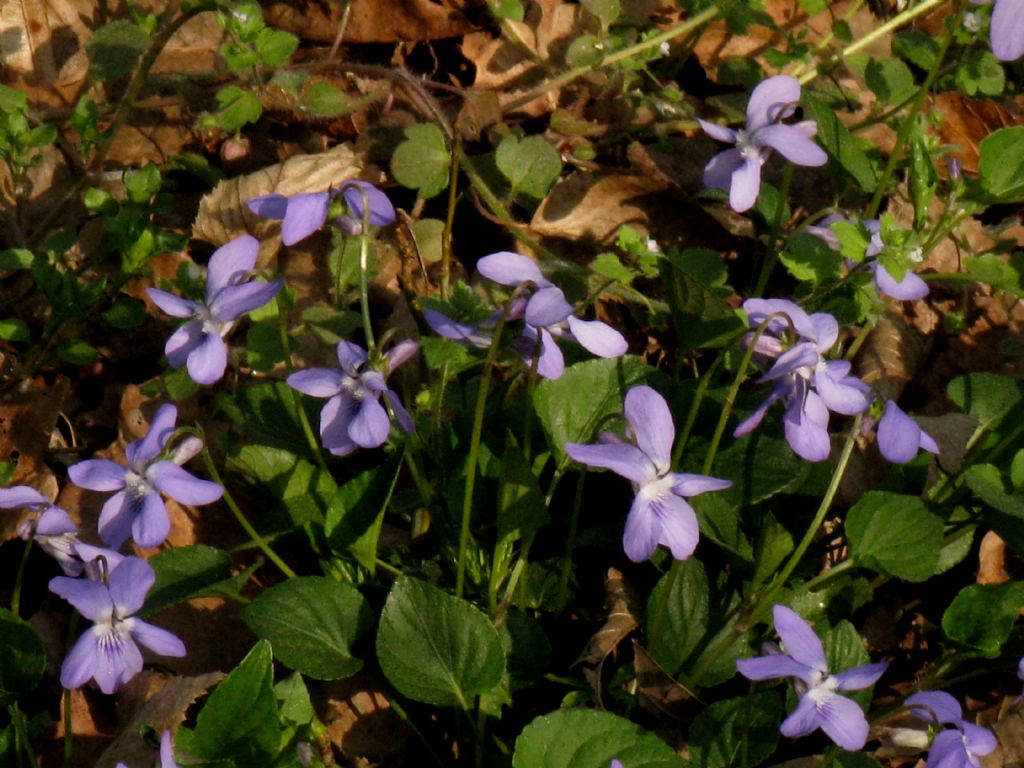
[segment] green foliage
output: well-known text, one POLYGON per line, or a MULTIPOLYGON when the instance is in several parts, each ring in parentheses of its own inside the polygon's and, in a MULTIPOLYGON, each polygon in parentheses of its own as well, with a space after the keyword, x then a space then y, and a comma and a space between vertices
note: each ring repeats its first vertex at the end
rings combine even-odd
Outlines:
POLYGON ((959 88, 969 96, 981 95, 986 96, 997 96, 1002 93, 1005 87, 1005 72, 1003 66, 989 50, 974 50, 967 53, 956 69, 956 81, 959 88))
POLYGON ((705 768, 738 768, 757 765, 770 757, 777 747, 779 735, 778 726, 783 714, 783 706, 777 691, 763 691, 751 695, 714 702, 700 713, 691 725, 689 736, 691 764, 705 768))
POLYGON ((112 21, 98 28, 84 44, 89 58, 91 75, 98 80, 109 80, 127 76, 132 73, 149 44, 149 34, 135 22, 123 19, 112 21))
POLYGON ((27 622, 21 619, 6 609, 0 607, 0 693, 7 701, 14 700, 36 688, 42 677, 46 664, 46 657, 42 641, 34 628, 27 622))
POLYGON ((818 128, 816 139, 829 156, 831 161, 845 171, 865 193, 872 193, 877 185, 877 175, 875 167, 864 150, 860 147, 855 138, 840 120, 835 110, 811 93, 806 91, 802 95, 802 103, 809 118, 816 121, 818 128))
POLYGON ((541 136, 532 136, 521 138, 509 133, 500 143, 496 152, 496 165, 510 184, 513 194, 520 193, 541 200, 561 174, 562 162, 557 151, 541 136))
POLYGON ((780 260, 793 277, 801 281, 816 283, 837 279, 842 275, 842 256, 830 247, 821 237, 805 232, 797 232, 789 238, 786 250, 780 253, 780 260))
POLYGON ((868 87, 874 92, 880 102, 890 104, 900 104, 912 97, 917 90, 913 75, 907 65, 898 59, 872 59, 868 62, 865 72, 865 76, 868 87))
POLYGON ((144 609, 140 615, 147 616, 188 599, 222 593, 224 584, 232 582, 232 563, 230 555, 224 551, 205 545, 194 545, 164 549, 148 561, 156 573, 156 580, 147 597, 144 609))
POLYGON ((447 188, 449 182, 450 162, 450 154, 442 131, 435 124, 425 123, 405 127, 405 139, 397 147, 391 159, 391 171, 397 181, 405 187, 416 190, 421 197, 429 199, 447 188))
POLYGON ((395 454, 389 460, 358 475, 339 486, 330 499, 325 520, 325 535, 333 553, 342 554, 351 549, 356 557, 369 569, 374 569, 377 535, 401 465, 401 454, 395 454))
POLYGON ((746 327, 738 314, 724 299, 732 291, 725 287, 726 274, 720 255, 707 249, 690 248, 681 252, 671 251, 660 262, 661 274, 665 282, 680 352, 685 353, 698 349, 722 347, 746 327))
POLYGON ((936 573, 943 532, 942 521, 926 508, 920 498, 871 490, 847 513, 846 530, 850 544, 851 556, 858 564, 913 582, 924 581, 936 573))
POLYGON ((237 86, 228 86, 217 93, 216 98, 219 109, 215 117, 216 125, 225 132, 235 132, 248 123, 257 121, 262 113, 262 104, 256 95, 237 86))
POLYGON ((1024 153, 1019 152, 1024 140, 1024 126, 1016 126, 997 130, 991 133, 979 143, 979 179, 982 189, 997 202, 1015 202, 1024 200, 1024 153))
POLYGON ((351 109, 348 97, 344 92, 328 82, 317 82, 310 86, 305 95, 306 108, 311 115, 318 117, 332 117, 348 113, 351 109))
POLYGON ((1024 582, 1011 581, 998 584, 971 584, 960 591, 942 617, 942 626, 945 633, 950 639, 988 658, 996 657, 1009 636, 1015 620, 1024 604, 1024 582))
POLYGON ((269 446, 248 444, 241 446, 228 456, 227 467, 229 472, 235 473, 263 498, 268 498, 278 501, 286 514, 285 518, 275 517, 274 522, 280 526, 299 526, 309 522, 322 522, 330 501, 336 490, 336 485, 330 474, 298 456, 283 449, 269 446))
MULTIPOLYGON (((1015 552, 1024 554, 1024 495, 1021 491, 1020 484, 1014 481, 1014 489, 1008 493, 1002 475, 997 467, 990 464, 977 464, 967 468, 964 477, 968 487, 984 504, 981 509, 981 515, 986 524, 1002 537, 1015 552)), ((1018 476, 1020 472, 1019 463, 1015 462, 1018 476)))

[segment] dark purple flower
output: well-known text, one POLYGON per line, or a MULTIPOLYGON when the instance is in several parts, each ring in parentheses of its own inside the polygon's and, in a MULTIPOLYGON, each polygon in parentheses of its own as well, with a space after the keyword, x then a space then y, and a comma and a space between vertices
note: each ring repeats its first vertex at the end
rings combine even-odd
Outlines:
POLYGON ((136 557, 125 557, 119 564, 110 569, 105 582, 56 576, 49 584, 50 590, 68 601, 86 618, 94 622, 94 626, 83 633, 65 659, 61 671, 61 683, 67 689, 77 688, 93 678, 104 693, 112 693, 142 670, 143 661, 139 645, 161 655, 179 657, 185 655, 185 646, 176 636, 165 630, 131 616, 142 608, 147 593, 155 581, 154 571, 146 561, 136 557))
POLYGON ((258 240, 245 234, 218 248, 210 259, 204 301, 191 301, 155 288, 147 288, 147 293, 157 306, 172 317, 192 318, 172 334, 165 345, 165 353, 171 366, 176 368, 186 365, 190 377, 198 384, 211 385, 223 376, 227 361, 227 347, 223 340, 239 317, 268 303, 282 287, 284 281, 276 280, 268 283, 250 281, 250 274, 255 265, 259 249, 258 240))
POLYGON ((537 371, 543 378, 558 379, 564 371, 564 359, 555 338, 571 338, 595 355, 608 358, 620 357, 627 351, 628 345, 621 333, 600 321, 585 321, 575 316, 562 291, 544 277, 536 263, 527 257, 513 252, 499 252, 483 257, 477 264, 478 271, 490 280, 509 287, 527 286, 530 292, 526 302, 515 302, 509 313, 509 320, 523 319, 525 323, 523 337, 517 345, 527 364, 532 366, 532 358, 539 346, 540 354, 537 364, 537 371))
POLYGON ((753 91, 746 110, 746 124, 743 129, 735 130, 701 120, 698 121, 705 132, 716 140, 732 144, 736 146, 713 157, 704 169, 704 183, 708 188, 730 189, 730 206, 737 212, 747 211, 755 204, 760 188, 761 167, 774 149, 791 162, 804 166, 821 166, 827 162, 827 154, 811 140, 817 130, 816 122, 808 120, 791 125, 782 124, 782 120, 793 114, 795 106, 799 104, 801 88, 797 80, 784 74, 763 80, 753 91))
POLYGON ((385 384, 387 376, 416 352, 419 344, 407 339, 392 348, 384 355, 380 369, 367 366, 368 355, 365 349, 348 341, 339 342, 337 352, 340 368, 314 368, 296 372, 287 378, 288 385, 302 393, 315 397, 329 398, 321 412, 320 431, 324 447, 335 455, 344 456, 359 448, 377 448, 387 440, 391 425, 388 413, 380 402, 380 396, 386 397, 401 428, 411 434, 414 430, 414 422, 396 393, 385 384))
POLYGON ((396 215, 392 204, 384 193, 368 182, 352 179, 339 187, 328 191, 287 196, 275 193, 252 198, 245 203, 254 214, 268 218, 282 220, 281 233, 283 245, 289 246, 304 239, 324 226, 333 199, 342 194, 350 213, 340 217, 340 226, 349 234, 358 234, 362 227, 364 194, 368 204, 370 223, 377 227, 387 226, 394 223, 396 215))
POLYGON ((707 492, 724 489, 733 485, 730 481, 694 474, 671 472, 671 452, 675 437, 675 429, 668 405, 662 396, 649 386, 631 388, 625 397, 624 412, 635 446, 605 434, 603 442, 595 445, 567 443, 564 448, 568 455, 582 464, 609 469, 632 482, 636 495, 627 519, 623 539, 625 554, 636 563, 649 558, 659 544, 666 545, 675 559, 684 560, 692 554, 699 540, 699 526, 694 511, 685 499, 707 492))
POLYGON ((25 518, 17 525, 17 532, 20 538, 26 541, 34 539, 40 547, 56 560, 67 576, 78 576, 82 571, 82 562, 74 555, 78 529, 65 510, 57 506, 35 489, 28 486, 15 486, 8 488, 0 489, 0 509, 14 509, 23 508, 32 510, 38 517, 25 518))
POLYGON ((793 738, 804 736, 820 728, 838 745, 846 750, 855 751, 862 749, 867 740, 869 726, 862 710, 853 700, 841 695, 837 691, 861 690, 874 684, 887 668, 885 662, 858 666, 834 675, 830 673, 822 644, 809 623, 785 605, 775 605, 773 609, 774 626, 786 652, 736 661, 738 671, 748 679, 757 681, 791 677, 800 699, 796 708, 782 724, 780 730, 783 735, 793 738))
MULTIPOLYGON (((992 49, 995 57, 1003 61, 1013 61, 1024 55, 1024 2, 1020 0, 995 0, 990 27, 990 34, 992 49)), ((987 4, 992 0, 970 0, 975 4, 987 4)))
POLYGON ((904 704, 911 709, 911 714, 933 725, 949 724, 955 727, 940 731, 933 740, 927 762, 927 768, 981 768, 980 757, 990 754, 999 745, 992 731, 962 719, 961 707, 954 697, 944 691, 923 691, 908 697, 904 704))
POLYGON ((939 454, 939 447, 932 437, 925 432, 903 411, 890 399, 885 405, 885 409, 877 429, 877 442, 880 453, 889 461, 895 463, 905 463, 913 459, 921 448, 934 454, 939 454))
POLYGON ((140 547, 156 547, 165 540, 170 530, 170 523, 161 493, 182 504, 199 505, 212 503, 222 497, 223 489, 219 484, 197 478, 180 467, 176 461, 160 457, 174 429, 177 413, 176 406, 165 404, 156 411, 146 437, 125 446, 127 468, 107 459, 93 459, 77 463, 69 468, 69 477, 79 487, 102 492, 117 491, 103 505, 98 524, 99 535, 109 547, 118 548, 130 535, 140 547))
POLYGON ((831 445, 828 433, 829 411, 847 415, 857 415, 868 407, 868 386, 850 374, 851 362, 843 360, 825 360, 823 356, 834 344, 838 337, 838 322, 828 313, 807 314, 795 304, 785 300, 748 299, 743 306, 753 329, 767 322, 767 328, 758 341, 754 352, 762 357, 775 360, 773 367, 759 380, 773 382, 772 394, 755 411, 734 430, 734 437, 744 436, 758 427, 769 407, 779 400, 787 406, 783 421, 787 441, 797 455, 809 461, 821 461, 828 457, 831 445), (783 339, 795 337, 789 348, 783 339))

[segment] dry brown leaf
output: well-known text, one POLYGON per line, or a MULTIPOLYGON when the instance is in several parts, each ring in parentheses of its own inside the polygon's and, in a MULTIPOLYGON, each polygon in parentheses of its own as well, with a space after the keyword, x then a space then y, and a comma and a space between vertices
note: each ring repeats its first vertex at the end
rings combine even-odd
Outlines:
MULTIPOLYGON (((467 20, 453 0, 354 0, 343 40, 352 43, 386 43, 406 41, 425 41, 462 36, 474 30, 475 26, 467 20)), ((345 4, 307 0, 272 0, 263 4, 265 20, 269 25, 291 32, 304 39, 333 43, 341 27, 345 4)))
POLYGON ((273 192, 287 196, 300 193, 321 192, 356 177, 362 169, 362 164, 348 145, 342 144, 324 153, 295 155, 282 162, 247 175, 220 182, 213 190, 202 198, 193 229, 193 236, 219 246, 238 236, 247 232, 261 240, 261 265, 279 248, 279 223, 254 215, 245 204, 246 200, 273 192))
POLYGON ((997 534, 993 531, 987 531, 980 542, 978 559, 979 565, 976 580, 977 584, 999 584, 1010 580, 1010 576, 1006 569, 1007 547, 1006 542, 997 534))
MULTIPOLYGON (((973 173, 978 171, 979 144, 982 139, 993 131, 1003 127, 1019 124, 1024 114, 1024 108, 1016 102, 999 102, 988 99, 970 98, 956 92, 943 92, 930 97, 928 103, 929 110, 943 115, 937 131, 943 143, 957 145, 962 149, 961 158, 964 170, 973 173)), ((946 170, 943 166, 938 170, 944 177, 946 170)))
POLYGON ((683 704, 696 698, 693 692, 673 678, 653 659, 643 646, 634 639, 633 643, 634 659, 634 669, 636 673, 638 701, 641 706, 660 717, 666 716, 675 720, 683 720, 683 704))
POLYGON ((856 363, 858 374, 863 381, 873 387, 886 399, 897 400, 907 384, 915 378, 926 354, 926 341, 904 318, 901 313, 890 309, 884 313, 857 356, 856 363))
POLYGON ((593 664, 600 665, 627 635, 640 625, 637 619, 639 608, 639 601, 625 580, 621 572, 614 568, 609 568, 604 581, 605 607, 608 612, 605 622, 599 631, 593 635, 576 663, 593 664))

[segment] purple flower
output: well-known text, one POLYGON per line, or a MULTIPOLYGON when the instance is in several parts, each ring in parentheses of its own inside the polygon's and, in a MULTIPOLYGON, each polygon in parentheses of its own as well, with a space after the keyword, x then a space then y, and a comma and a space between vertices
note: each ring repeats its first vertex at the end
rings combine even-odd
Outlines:
POLYGON ((223 488, 216 483, 196 478, 180 467, 176 461, 160 457, 174 429, 177 413, 176 406, 165 404, 156 411, 146 437, 125 446, 127 468, 107 459, 93 459, 77 463, 69 468, 69 475, 73 483, 83 488, 102 492, 117 491, 103 505, 98 524, 99 535, 108 546, 117 548, 130 536, 141 547, 156 547, 165 540, 170 530, 170 523, 161 493, 183 504, 200 505, 212 503, 222 496, 223 488))
POLYGON ((329 398, 321 412, 320 431, 324 447, 335 455, 344 456, 359 448, 376 448, 387 440, 391 425, 387 412, 380 402, 381 394, 386 398, 400 427, 408 433, 414 432, 414 422, 396 393, 385 384, 387 376, 416 352, 419 344, 409 339, 396 345, 384 355, 380 368, 367 366, 368 355, 365 349, 345 340, 338 344, 337 352, 340 368, 314 368, 296 372, 287 378, 287 384, 300 392, 314 397, 329 398))
MULTIPOLYGON (((1024 55, 1024 3, 1020 0, 995 0, 990 27, 990 34, 992 49, 995 57, 1003 61, 1013 61, 1024 55)), ((970 0, 975 4, 988 4, 989 0, 970 0)))
POLYGON ((782 124, 782 120, 793 114, 795 106, 799 104, 801 88, 797 80, 789 76, 779 75, 763 80, 753 91, 747 107, 745 128, 737 130, 698 120, 704 131, 714 139, 735 145, 735 149, 729 149, 714 156, 704 169, 704 183, 708 188, 730 189, 730 206, 737 212, 747 211, 755 204, 760 188, 761 167, 774 149, 795 164, 805 166, 822 166, 828 159, 824 151, 811 140, 818 130, 815 121, 804 121, 791 125, 782 124))
POLYGON ((185 655, 185 647, 181 640, 169 632, 131 616, 142 608, 147 593, 155 581, 154 571, 146 561, 136 557, 127 557, 110 570, 105 582, 58 577, 49 582, 50 591, 69 601, 84 617, 94 622, 94 626, 82 634, 65 659, 61 671, 61 683, 67 690, 78 688, 91 678, 95 680, 104 693, 112 693, 138 673, 144 665, 139 645, 161 655, 179 657, 185 655))
POLYGON ((485 348, 489 346, 492 340, 494 327, 502 314, 500 310, 485 321, 478 323, 461 323, 434 309, 424 307, 423 312, 424 318, 431 329, 440 336, 462 343, 479 348, 485 348))
POLYGON ((744 436, 758 427, 769 407, 779 400, 787 406, 783 421, 787 441, 796 454, 811 462, 827 459, 831 447, 828 433, 829 411, 856 416, 868 407, 868 386, 850 374, 851 362, 843 360, 825 360, 823 354, 833 346, 838 337, 838 324, 834 317, 826 313, 808 314, 792 302, 784 300, 748 299, 743 306, 753 329, 767 322, 767 328, 758 341, 754 352, 763 358, 775 358, 774 365, 759 381, 773 382, 773 392, 753 413, 734 430, 734 437, 744 436), (795 336, 795 341, 788 348, 783 338, 795 336))
POLYGON ((627 342, 619 332, 601 321, 587 321, 577 318, 561 290, 544 278, 537 264, 527 257, 513 252, 499 252, 484 257, 476 264, 480 274, 502 285, 518 288, 525 285, 531 288, 529 298, 524 302, 514 302, 509 314, 509 320, 523 319, 525 323, 523 335, 517 346, 527 364, 532 366, 532 358, 539 345, 540 356, 537 362, 537 372, 546 379, 558 379, 564 371, 564 358, 554 338, 572 338, 591 353, 611 359, 625 354, 628 348, 627 342))
POLYGON ((314 233, 324 225, 333 199, 338 195, 342 195, 351 214, 340 217, 339 225, 349 234, 358 234, 362 227, 364 194, 368 205, 370 223, 378 227, 391 225, 395 220, 396 214, 391 202, 384 193, 368 182, 357 180, 352 180, 335 189, 323 192, 295 194, 290 197, 275 193, 252 198, 245 203, 253 213, 267 218, 283 220, 281 229, 282 243, 289 247, 314 233))
POLYGON ((610 763, 609 768, 624 768, 623 763, 617 759, 613 759, 610 763))
POLYGON ((191 319, 172 334, 165 345, 165 353, 171 366, 176 368, 186 365, 190 377, 198 384, 212 384, 223 376, 227 361, 227 347, 223 339, 239 317, 268 303, 282 287, 283 281, 277 280, 267 283, 249 281, 250 273, 255 266, 259 248, 258 240, 248 235, 244 235, 229 242, 216 250, 210 260, 204 301, 191 301, 155 288, 148 288, 147 293, 158 307, 170 316, 191 319))
POLYGON ((919 448, 935 454, 939 454, 939 447, 932 437, 925 432, 903 411, 890 399, 885 405, 885 409, 877 430, 877 442, 879 450, 884 458, 893 463, 905 463, 916 457, 919 448))
POLYGON ((624 404, 625 417, 635 445, 621 441, 611 435, 602 435, 603 442, 596 445, 566 443, 565 452, 581 464, 609 469, 632 482, 636 495, 627 519, 623 539, 624 552, 635 563, 649 558, 659 543, 668 547, 675 559, 682 560, 690 557, 699 541, 699 529, 695 513, 685 499, 707 492, 725 489, 733 484, 729 481, 701 475, 671 472, 671 454, 675 431, 671 413, 665 399, 649 386, 637 386, 627 392, 624 404))
MULTIPOLYGON (((172 744, 170 731, 164 731, 161 735, 159 752, 160 760, 160 768, 180 768, 174 760, 172 744)), ((129 768, 124 763, 120 762, 114 768, 129 768)))
POLYGON ((980 757, 992 753, 998 744, 995 736, 988 729, 963 720, 961 707, 954 697, 944 691, 925 691, 912 695, 905 700, 905 706, 911 707, 911 714, 931 724, 952 724, 953 728, 940 731, 932 743, 927 761, 927 768, 981 768, 980 757))
POLYGON ((34 539, 40 547, 57 561, 64 573, 70 576, 78 576, 82 571, 82 564, 75 554, 78 528, 72 521, 66 511, 54 504, 34 488, 27 486, 16 486, 8 488, 0 489, 0 509, 10 509, 27 508, 39 515, 24 519, 17 525, 17 534, 24 540, 34 539))
POLYGON ((835 675, 830 673, 822 644, 809 623, 785 605, 775 605, 773 609, 774 625, 785 649, 784 653, 770 653, 765 656, 736 661, 738 671, 748 679, 757 681, 780 678, 792 678, 800 699, 796 708, 782 724, 780 730, 783 735, 793 738, 804 736, 820 728, 838 745, 846 750, 855 751, 862 749, 867 740, 869 726, 862 710, 853 700, 841 695, 837 691, 861 690, 874 684, 888 667, 885 662, 858 666, 835 675))

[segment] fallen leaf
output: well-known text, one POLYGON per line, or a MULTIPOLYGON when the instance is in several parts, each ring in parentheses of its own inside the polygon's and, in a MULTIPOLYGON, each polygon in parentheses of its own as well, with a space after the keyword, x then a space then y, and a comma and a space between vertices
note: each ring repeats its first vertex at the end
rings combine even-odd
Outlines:
MULTIPOLYGON (((353 0, 343 39, 350 43, 388 43, 404 41, 423 41, 457 37, 470 32, 476 28, 462 13, 452 0, 353 0)), ((341 27, 346 4, 288 0, 273 0, 263 3, 264 16, 268 25, 288 31, 304 39, 333 43, 341 27)))
POLYGON ((977 584, 999 584, 1010 580, 1010 576, 1006 570, 1007 548, 1006 542, 997 534, 993 531, 988 531, 982 538, 979 548, 978 558, 979 564, 976 580, 977 584))
POLYGON ((635 639, 633 643, 634 659, 634 669, 636 676, 638 701, 641 706, 659 717, 667 717, 676 721, 684 721, 684 703, 696 699, 695 694, 665 671, 635 639))
POLYGON ((604 624, 590 639, 585 649, 575 663, 600 665, 625 637, 640 625, 637 619, 639 601, 625 580, 621 572, 614 568, 608 568, 604 583, 606 616, 604 624))

